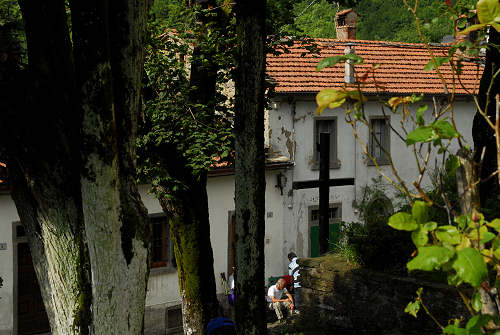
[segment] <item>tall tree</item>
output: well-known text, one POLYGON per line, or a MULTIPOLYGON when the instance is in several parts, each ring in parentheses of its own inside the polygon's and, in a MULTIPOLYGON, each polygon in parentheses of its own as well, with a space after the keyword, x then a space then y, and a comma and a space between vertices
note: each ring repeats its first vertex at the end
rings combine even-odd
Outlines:
POLYGON ((265 20, 266 0, 251 1, 236 1, 236 27, 237 42, 235 86, 235 122, 234 126, 236 155, 235 164, 235 202, 236 222, 235 226, 236 282, 236 324, 238 334, 265 334, 265 300, 261 297, 264 280, 264 242, 265 224, 264 217, 265 193, 264 118, 265 62, 265 20))
POLYGON ((71 17, 63 0, 20 1, 27 42, 28 62, 26 67, 19 66, 14 53, 8 50, 0 63, 0 75, 3 94, 2 101, 1 146, 6 154, 12 195, 26 232, 53 334, 142 334, 148 266, 149 227, 145 208, 140 199, 135 180, 135 140, 143 59, 143 43, 148 2, 120 1, 71 1, 71 17), (68 21, 72 26, 71 36, 68 27, 68 21))
POLYGON ((231 128, 223 110, 222 96, 218 84, 223 79, 227 79, 224 70, 230 67, 225 49, 231 45, 229 34, 223 31, 229 19, 221 9, 216 7, 216 1, 205 1, 201 7, 191 2, 186 17, 192 10, 196 15, 197 24, 190 27, 189 31, 166 32, 161 20, 152 36, 151 47, 146 67, 148 85, 151 90, 145 115, 147 122, 144 126, 140 152, 144 177, 152 182, 154 192, 158 198, 164 212, 168 214, 178 273, 180 292, 182 298, 184 331, 188 334, 203 334, 209 320, 217 315, 218 309, 211 243, 207 191, 206 193, 207 172, 213 163, 212 157, 226 157, 230 150, 231 128))

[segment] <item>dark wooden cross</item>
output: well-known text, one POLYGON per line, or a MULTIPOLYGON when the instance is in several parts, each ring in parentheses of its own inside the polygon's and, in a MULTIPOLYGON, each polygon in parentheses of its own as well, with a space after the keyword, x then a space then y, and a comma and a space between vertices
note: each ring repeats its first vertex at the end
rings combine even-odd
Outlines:
POLYGON ((335 186, 354 185, 354 178, 345 178, 329 179, 330 162, 330 133, 320 133, 319 153, 320 163, 320 171, 319 180, 301 181, 293 182, 292 185, 293 190, 315 188, 319 188, 319 246, 320 254, 324 254, 328 251, 329 225, 329 188, 335 186))

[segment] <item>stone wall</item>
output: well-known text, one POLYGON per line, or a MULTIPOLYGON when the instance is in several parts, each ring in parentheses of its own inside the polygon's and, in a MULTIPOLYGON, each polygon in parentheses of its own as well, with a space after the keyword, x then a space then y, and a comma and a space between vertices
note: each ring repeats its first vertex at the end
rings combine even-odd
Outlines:
POLYGON ((339 256, 331 255, 323 257, 299 260, 300 268, 300 282, 302 287, 299 292, 301 300, 302 326, 312 325, 316 328, 333 330, 337 334, 378 334, 382 335, 417 334, 421 335, 432 334, 442 334, 437 326, 423 310, 418 313, 418 320, 403 311, 406 305, 415 299, 417 288, 423 287, 423 301, 432 313, 442 325, 446 325, 451 318, 469 314, 455 289, 451 288, 446 285, 428 281, 419 280, 409 277, 399 277, 375 272, 351 265, 339 256))

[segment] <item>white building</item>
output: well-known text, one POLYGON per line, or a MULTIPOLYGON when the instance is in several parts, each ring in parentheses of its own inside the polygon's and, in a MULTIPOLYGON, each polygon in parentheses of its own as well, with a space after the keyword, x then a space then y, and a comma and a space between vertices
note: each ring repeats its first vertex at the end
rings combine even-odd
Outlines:
MULTIPOLYGON (((349 68, 342 63, 320 72, 315 71, 317 62, 322 58, 352 52, 364 57, 364 64, 354 66, 358 78, 375 64, 381 65, 375 72, 376 82, 384 87, 376 87, 372 82, 362 89, 368 100, 365 107, 373 127, 378 129, 379 140, 392 155, 396 166, 404 180, 411 184, 416 173, 411 150, 396 136, 388 131, 389 124, 396 128, 400 127, 400 115, 389 113, 383 116, 378 99, 424 93, 423 103, 430 105, 425 118, 430 121, 434 102, 441 105, 446 99, 441 81, 435 73, 422 70, 429 60, 428 52, 422 45, 416 44, 355 40, 355 12, 345 11, 337 14, 338 32, 345 40, 315 40, 321 48, 321 55, 301 55, 307 51, 298 45, 290 48, 290 52, 277 56, 268 56, 268 74, 277 84, 271 110, 267 111, 265 132, 268 157, 266 172, 266 193, 265 278, 286 273, 288 252, 295 251, 300 258, 314 255, 317 247, 310 240, 316 235, 318 196, 318 189, 293 189, 298 182, 317 180, 319 176, 316 143, 319 131, 328 131, 331 135, 331 163, 330 178, 354 178, 354 185, 334 187, 330 189, 331 223, 357 220, 352 204, 362 198, 362 190, 378 172, 370 163, 354 138, 351 126, 344 121, 345 117, 343 109, 325 110, 321 116, 315 115, 316 105, 314 99, 317 92, 324 88, 341 88, 346 81, 353 81, 349 68)), ((0 335, 35 333, 44 329, 43 316, 43 305, 36 295, 37 289, 27 246, 15 207, 6 188, 0 190, 0 276, 4 280, 0 291, 0 335)), ((154 223, 156 258, 148 283, 146 327, 151 334, 163 333, 165 328, 174 330, 178 325, 180 299, 172 251, 159 203, 148 191, 148 186, 142 186, 139 191, 154 223)), ((234 203, 234 175, 231 169, 218 169, 211 172, 207 186, 210 212, 211 238, 214 256, 214 267, 218 293, 224 293, 219 273, 228 274, 232 260, 232 251, 234 203)), ((465 63, 460 80, 465 88, 457 86, 454 109, 456 123, 466 142, 472 146, 471 131, 472 120, 476 109, 465 89, 472 91, 477 87, 476 70, 483 71, 473 63, 465 63)), ((371 144, 366 126, 356 130, 372 152, 377 155, 377 148, 371 144)), ((441 68, 445 80, 450 84, 452 77, 450 67, 444 64, 441 68)), ((446 47, 440 45, 431 47, 436 56, 446 55, 446 47)), ((389 165, 382 165, 382 169, 391 176, 389 165)))

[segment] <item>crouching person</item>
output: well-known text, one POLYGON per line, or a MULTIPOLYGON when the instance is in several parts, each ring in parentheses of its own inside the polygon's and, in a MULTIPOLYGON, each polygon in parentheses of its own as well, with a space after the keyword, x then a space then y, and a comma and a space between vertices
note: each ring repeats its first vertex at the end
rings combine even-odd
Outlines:
POLYGON ((282 278, 277 281, 276 285, 269 286, 267 299, 269 303, 269 308, 275 310, 278 320, 282 320, 283 318, 282 309, 287 309, 291 316, 294 312, 294 306, 293 299, 291 295, 285 287, 286 283, 284 279, 282 278), (283 294, 285 294, 286 299, 282 299, 283 294))

